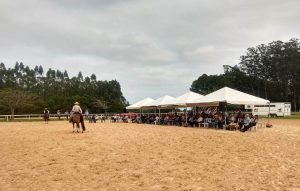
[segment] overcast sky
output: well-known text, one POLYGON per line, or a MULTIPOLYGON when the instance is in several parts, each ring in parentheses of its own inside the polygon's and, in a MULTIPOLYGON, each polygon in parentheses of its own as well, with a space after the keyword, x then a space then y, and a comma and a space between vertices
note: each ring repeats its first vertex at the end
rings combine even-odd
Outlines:
POLYGON ((298 39, 300 35, 300 0, 139 0, 0 0, 0 62, 4 62, 7 67, 13 67, 16 61, 21 61, 28 66, 42 65, 45 71, 49 68, 69 71, 70 76, 77 75, 80 70, 85 77, 95 73, 98 80, 110 80, 115 79, 120 82, 124 96, 131 103, 138 101, 146 97, 157 98, 166 94, 173 96, 178 96, 187 92, 193 81, 203 74, 219 74, 223 72, 222 65, 234 65, 238 63, 239 57, 245 53, 247 48, 277 40, 286 41, 293 37, 298 39))

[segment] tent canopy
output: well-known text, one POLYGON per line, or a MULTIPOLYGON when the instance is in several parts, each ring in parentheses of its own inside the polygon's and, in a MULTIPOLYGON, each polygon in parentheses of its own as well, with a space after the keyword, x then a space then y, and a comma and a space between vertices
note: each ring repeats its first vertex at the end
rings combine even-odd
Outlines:
POLYGON ((193 100, 202 98, 203 96, 197 93, 191 92, 187 92, 189 93, 186 93, 176 98, 176 102, 175 105, 182 106, 180 105, 184 106, 189 105, 187 104, 192 103, 193 100))
POLYGON ((126 109, 130 110, 139 109, 146 104, 150 103, 151 102, 155 100, 151 98, 146 98, 136 103, 126 107, 126 109))
POLYGON ((163 96, 153 101, 142 106, 142 108, 164 108, 172 106, 175 101, 176 103, 176 99, 173 97, 166 95, 164 96, 163 96))
POLYGON ((244 93, 234 89, 226 87, 225 87, 221 89, 220 89, 205 96, 201 98, 198 98, 193 100, 188 104, 191 106, 214 106, 219 105, 220 102, 225 102, 229 104, 243 105, 248 104, 269 104, 269 100, 264 99, 244 93))

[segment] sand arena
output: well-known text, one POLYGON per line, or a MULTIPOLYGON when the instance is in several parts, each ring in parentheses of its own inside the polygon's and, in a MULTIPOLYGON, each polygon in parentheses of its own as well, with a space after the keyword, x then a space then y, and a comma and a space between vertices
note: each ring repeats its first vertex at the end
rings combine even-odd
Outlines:
POLYGON ((260 128, 255 132, 242 133, 230 131, 193 128, 115 123, 117 124, 105 123, 87 124, 87 131, 82 134, 72 133, 71 125, 66 121, 50 121, 48 125, 41 122, 0 122, 0 139, 1 143, 0 152, 0 190, 225 190, 280 190, 295 191, 300 190, 300 120, 271 120, 275 128, 260 128))

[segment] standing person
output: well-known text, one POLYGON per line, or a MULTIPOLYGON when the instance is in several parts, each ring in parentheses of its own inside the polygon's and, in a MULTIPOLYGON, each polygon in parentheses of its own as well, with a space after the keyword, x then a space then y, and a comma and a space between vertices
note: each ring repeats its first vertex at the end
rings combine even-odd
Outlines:
POLYGON ((67 112, 66 110, 65 113, 64 113, 68 121, 69 114, 68 110, 67 112))
POLYGON ((89 111, 87 109, 85 112, 85 117, 88 118, 89 116, 89 111))
POLYGON ((61 116, 60 110, 57 110, 57 115, 59 121, 60 119, 60 114, 61 116))
POLYGON ((71 111, 70 122, 72 121, 73 114, 77 113, 80 114, 80 120, 83 131, 85 131, 85 127, 83 119, 82 110, 80 106, 79 107, 79 102, 75 102, 73 107, 71 111))

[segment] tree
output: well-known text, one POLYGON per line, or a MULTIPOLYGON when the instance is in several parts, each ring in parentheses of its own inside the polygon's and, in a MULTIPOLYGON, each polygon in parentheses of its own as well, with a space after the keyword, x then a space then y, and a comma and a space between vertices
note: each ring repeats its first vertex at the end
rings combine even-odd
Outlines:
POLYGON ((44 72, 43 67, 40 65, 38 69, 38 72, 40 76, 42 76, 44 72))
POLYGON ((265 44, 261 44, 255 47, 248 48, 246 54, 240 57, 240 63, 235 66, 224 65, 224 74, 216 75, 210 75, 202 74, 197 80, 193 81, 190 90, 204 95, 222 87, 227 86, 254 95, 268 99, 274 102, 284 102, 289 101, 293 103, 294 110, 298 109, 300 102, 300 43, 298 39, 292 39, 287 42, 278 41, 274 41, 266 45, 265 44))
MULTIPOLYGON (((33 94, 39 96, 37 100, 32 100, 34 104, 30 107, 24 107, 15 109, 14 112, 20 114, 30 112, 39 112, 45 107, 49 107, 54 110, 69 110, 73 101, 79 101, 83 107, 91 108, 91 112, 99 111, 98 103, 96 108, 93 104, 93 100, 100 98, 105 103, 100 106, 105 111, 109 110, 114 112, 121 111, 126 103, 126 100, 123 96, 120 85, 116 80, 108 81, 97 81, 95 75, 88 77, 83 77, 81 71, 79 74, 79 79, 77 76, 70 79, 66 70, 63 72, 49 68, 46 73, 46 77, 43 76, 43 70, 42 66, 35 66, 32 70, 29 66, 25 66, 20 61, 17 67, 9 68, 6 69, 4 63, 0 63, 0 90, 4 90, 4 88, 8 88, 33 94)), ((11 112, 8 107, 0 108, 0 114, 11 112)))
POLYGON ((68 74, 69 73, 65 70, 63 74, 63 75, 65 79, 69 78, 68 74))
POLYGON ((212 92, 225 86, 224 75, 210 75, 202 74, 197 80, 193 81, 193 82, 190 89, 192 91, 200 94, 205 95, 212 92))
POLYGON ((6 107, 9 109, 12 116, 12 120, 14 118, 15 110, 24 108, 24 107, 32 105, 34 100, 37 97, 31 93, 20 90, 6 89, 4 89, 0 91, 0 104, 2 107, 6 107))
POLYGON ((94 99, 94 102, 93 103, 96 108, 103 109, 106 114, 109 107, 110 107, 109 102, 106 101, 102 98, 103 99, 99 98, 98 99, 94 99))
POLYGON ((83 77, 82 72, 79 72, 77 78, 79 79, 77 80, 83 81, 83 77))
POLYGON ((96 75, 94 74, 92 74, 90 78, 92 82, 93 81, 96 81, 96 75))
POLYGON ((266 45, 262 44, 255 47, 248 48, 246 55, 242 55, 239 65, 242 71, 243 71, 249 76, 253 78, 262 80, 264 89, 264 97, 276 101, 289 101, 293 102, 294 108, 296 110, 299 104, 300 94, 299 90, 300 88, 299 79, 300 81, 300 65, 299 67, 300 59, 300 43, 298 39, 292 39, 287 42, 278 41, 274 41, 266 45))

